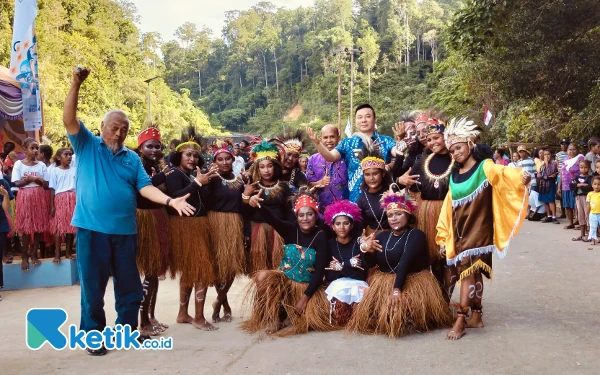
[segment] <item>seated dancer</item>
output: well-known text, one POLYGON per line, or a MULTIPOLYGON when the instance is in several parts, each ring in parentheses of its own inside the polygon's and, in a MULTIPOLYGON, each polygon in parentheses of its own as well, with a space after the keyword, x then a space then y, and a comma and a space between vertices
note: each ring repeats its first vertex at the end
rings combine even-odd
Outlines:
POLYGON ((322 321, 323 311, 328 311, 328 303, 324 293, 315 293, 323 282, 323 276, 326 264, 327 240, 325 233, 317 228, 318 212, 318 204, 310 195, 303 193, 297 195, 294 204, 294 211, 297 216, 296 223, 282 220, 273 215, 263 204, 262 189, 250 198, 250 205, 259 210, 268 223, 272 225, 285 241, 284 256, 278 270, 261 271, 253 275, 248 296, 252 299, 251 317, 240 326, 246 331, 252 333, 264 330, 266 334, 277 333, 282 336, 306 332, 310 329, 321 330, 330 330, 330 324, 322 321), (291 325, 284 329, 286 318, 291 325))
POLYGON ((218 295, 216 300, 213 304, 213 322, 232 322, 232 311, 227 298, 227 294, 236 276, 245 274, 246 262, 244 250, 244 227, 241 213, 242 203, 242 193, 244 189, 244 183, 240 177, 233 173, 234 156, 230 139, 216 139, 212 144, 213 162, 217 169, 217 178, 212 178, 210 182, 202 188, 202 195, 207 197, 206 202, 208 213, 208 221, 210 228, 211 247, 216 268, 217 284, 216 288, 218 295), (220 317, 221 307, 224 311, 224 317, 220 317))
POLYGON ((397 179, 400 185, 408 187, 417 200, 419 208, 416 213, 417 219, 417 228, 423 231, 426 235, 432 270, 442 289, 445 298, 449 303, 452 293, 453 283, 446 285, 447 271, 445 258, 441 258, 439 254, 439 247, 435 241, 437 223, 443 202, 447 194, 450 175, 454 165, 454 161, 450 155, 444 141, 445 126, 435 119, 429 118, 427 122, 426 134, 427 148, 432 151, 428 156, 420 158, 412 168, 410 175, 406 174, 397 179))
POLYGON ((213 331, 217 329, 204 318, 204 309, 205 299, 208 287, 216 284, 217 278, 215 274, 213 258, 210 249, 210 224, 206 214, 206 209, 201 196, 201 187, 210 183, 212 178, 219 178, 216 165, 212 167, 205 173, 201 173, 200 168, 204 163, 199 140, 193 127, 189 127, 186 134, 182 134, 182 142, 176 147, 176 151, 170 155, 169 159, 173 166, 166 178, 167 193, 174 198, 189 195, 186 201, 196 209, 193 217, 179 217, 169 206, 169 226, 171 242, 172 260, 170 267, 172 278, 176 274, 180 274, 180 306, 177 318, 177 323, 191 323, 194 327, 207 331, 213 331), (193 319, 188 313, 188 306, 193 287, 194 289, 195 315, 193 319), (196 175, 191 174, 195 171, 196 175))
POLYGON ((363 153, 364 157, 361 162, 361 168, 363 175, 362 191, 356 203, 362 212, 363 220, 363 225, 368 235, 390 229, 384 210, 379 203, 381 196, 389 187, 392 182, 391 175, 386 171, 385 162, 371 143, 371 148, 363 147, 363 153))
POLYGON ((368 278, 369 289, 353 314, 346 328, 355 332, 385 334, 392 338, 398 337, 413 331, 427 331, 434 328, 448 326, 453 322, 450 308, 444 300, 437 281, 429 269, 429 257, 425 235, 421 230, 411 227, 417 221, 414 215, 416 205, 409 196, 389 191, 384 194, 381 200, 381 205, 385 211, 392 230, 380 233, 376 237, 363 235, 360 250, 368 253, 368 260, 371 266, 377 265, 379 269, 368 278))
POLYGON ((474 143, 481 129, 471 121, 463 119, 452 119, 445 131, 445 141, 456 165, 450 176, 449 191, 444 201, 437 226, 437 234, 436 241, 445 255, 452 283, 460 282, 460 306, 455 324, 445 338, 453 340, 460 339, 465 333, 466 328, 483 328, 482 313, 483 275, 490 279, 492 275, 492 253, 496 253, 502 259, 505 255, 509 242, 518 232, 527 214, 528 196, 526 185, 531 181, 531 174, 522 170, 495 164, 492 158, 492 150, 488 146, 474 143), (471 308, 471 317, 467 322, 466 318, 469 308, 471 308))
POLYGON ((245 204, 243 208, 246 217, 250 220, 251 231, 250 238, 249 265, 248 274, 262 270, 278 268, 283 255, 283 238, 267 223, 260 210, 250 210, 248 205, 251 194, 259 189, 263 191, 263 206, 279 219, 288 220, 293 213, 288 203, 289 198, 292 194, 287 184, 280 181, 282 170, 279 152, 277 145, 264 141, 252 148, 251 157, 254 161, 249 171, 252 184, 247 185, 242 197, 245 204))
POLYGON ((282 168, 283 166, 281 181, 286 182, 293 194, 297 193, 300 187, 309 185, 304 173, 300 168, 299 163, 299 159, 304 147, 304 134, 300 129, 294 134, 286 133, 269 141, 280 145, 283 150, 282 161, 282 168))
POLYGON ((334 202, 325 209, 325 223, 330 226, 335 233, 336 238, 329 240, 327 260, 330 264, 325 273, 325 281, 329 284, 325 292, 330 303, 329 323, 337 327, 342 327, 348 322, 356 305, 360 303, 368 286, 366 282, 368 274, 368 268, 365 254, 359 250, 361 211, 357 205, 347 200, 334 202))
MULTIPOLYGON (((144 334, 152 336, 165 331, 169 326, 161 323, 155 318, 155 311, 160 275, 164 275, 169 265, 170 251, 168 224, 168 217, 166 211, 161 204, 156 204, 137 193, 137 209, 136 214, 138 234, 137 266, 140 274, 144 276, 143 286, 143 297, 140 309, 140 331, 144 334)), ((138 135, 138 151, 145 171, 151 179, 152 185, 166 192, 166 172, 168 168, 163 158, 160 130, 155 125, 151 124, 138 135)))

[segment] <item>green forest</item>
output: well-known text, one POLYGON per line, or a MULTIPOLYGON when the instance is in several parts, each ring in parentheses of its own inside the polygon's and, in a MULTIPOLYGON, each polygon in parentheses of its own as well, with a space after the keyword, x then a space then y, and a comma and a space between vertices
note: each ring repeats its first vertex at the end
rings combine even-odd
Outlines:
MULTIPOLYGON (((588 0, 316 0, 314 6, 295 9, 279 8, 268 2, 259 2, 250 9, 226 12, 226 24, 219 36, 202 27, 202 18, 179 26, 172 41, 163 41, 157 32, 142 33, 136 25, 138 13, 130 1, 89 0, 38 0, 40 10, 36 25, 39 41, 40 74, 43 93, 47 134, 53 139, 62 140, 61 111, 73 66, 87 65, 95 70, 82 95, 81 118, 90 123, 99 124, 102 114, 109 108, 122 108, 130 114, 134 132, 146 121, 146 78, 163 77, 151 83, 152 116, 169 138, 191 123, 207 135, 235 132, 272 135, 288 128, 338 123, 338 73, 341 77, 342 109, 341 122, 345 124, 350 115, 351 74, 355 76, 353 106, 367 101, 376 108, 380 132, 388 133, 404 111, 434 107, 448 117, 468 116, 481 123, 486 105, 495 115, 484 137, 495 145, 505 141, 554 142, 564 135, 580 141, 600 132, 600 12, 600 1, 588 0), (354 64, 344 49, 356 50, 354 64)), ((0 0, 0 64, 7 65, 9 60, 13 0, 0 0)))

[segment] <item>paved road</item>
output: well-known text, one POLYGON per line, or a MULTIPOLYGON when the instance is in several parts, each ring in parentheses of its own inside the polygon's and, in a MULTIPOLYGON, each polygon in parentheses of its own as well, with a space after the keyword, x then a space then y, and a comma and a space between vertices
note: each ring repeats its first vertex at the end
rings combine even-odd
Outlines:
MULTIPOLYGON (((25 313, 31 307, 63 307, 70 313, 68 324, 77 324, 79 319, 79 288, 73 287, 7 292, 2 293, 4 299, 0 304, 0 374, 42 373, 47 374, 145 373, 150 374, 359 374, 369 373, 388 374, 596 374, 600 373, 600 280, 597 275, 600 264, 600 244, 591 252, 586 244, 570 242, 576 231, 566 231, 554 224, 525 223, 523 230, 513 242, 507 257, 502 261, 495 259, 493 282, 485 285, 484 312, 485 328, 471 331, 459 342, 443 341, 445 331, 439 330, 393 340, 377 336, 348 335, 343 333, 312 333, 289 338, 260 338, 242 333, 236 327, 236 323, 221 323, 217 332, 201 332, 188 325, 174 324, 178 303, 177 283, 173 281, 162 282, 159 293, 157 317, 172 326, 166 333, 174 338, 173 351, 152 352, 114 351, 102 358, 92 358, 79 351, 55 351, 46 346, 38 351, 29 351, 25 345, 25 313)), ((241 321, 240 293, 246 281, 237 281, 232 290, 236 322, 241 321)), ((114 297, 110 285, 106 297, 108 321, 115 321, 114 297)), ((212 290, 208 301, 216 294, 212 290)))

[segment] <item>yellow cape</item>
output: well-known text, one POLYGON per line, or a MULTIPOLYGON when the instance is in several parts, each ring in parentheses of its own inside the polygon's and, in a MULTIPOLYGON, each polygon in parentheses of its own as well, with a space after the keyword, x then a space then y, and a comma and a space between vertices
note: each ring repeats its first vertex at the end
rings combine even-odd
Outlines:
MULTIPOLYGON (((511 240, 519 231, 527 213, 528 201, 529 194, 527 188, 522 183, 522 168, 513 168, 495 164, 491 159, 484 162, 484 172, 489 183, 492 187, 492 210, 494 226, 494 239, 495 251, 500 258, 504 258, 507 249, 511 240)), ((443 204, 437 226, 436 244, 446 247, 446 259, 451 260, 457 256, 454 246, 454 236, 452 198, 450 189, 443 204)))

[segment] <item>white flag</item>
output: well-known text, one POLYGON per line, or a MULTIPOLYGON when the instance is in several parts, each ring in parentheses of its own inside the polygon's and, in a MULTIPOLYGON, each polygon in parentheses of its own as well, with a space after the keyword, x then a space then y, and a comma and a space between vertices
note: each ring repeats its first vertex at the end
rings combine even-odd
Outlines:
POLYGON ((345 133, 348 138, 350 138, 352 135, 353 134, 352 129, 352 125, 350 119, 348 119, 345 129, 345 133))
POLYGON ((486 107, 485 112, 484 119, 484 123, 487 127, 488 126, 493 116, 492 112, 486 107))
POLYGON ((16 0, 12 41, 11 48, 11 56, 10 73, 13 78, 18 81, 21 87, 23 102, 23 119, 26 131, 37 130, 42 126, 41 101, 40 97, 38 75, 37 43, 34 22, 37 15, 37 0, 16 0))

